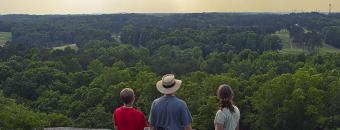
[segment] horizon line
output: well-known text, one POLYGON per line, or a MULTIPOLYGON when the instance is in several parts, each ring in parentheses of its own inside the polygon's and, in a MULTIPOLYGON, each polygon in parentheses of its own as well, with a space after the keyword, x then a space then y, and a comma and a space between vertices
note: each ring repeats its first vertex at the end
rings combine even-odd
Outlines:
MULTIPOLYGON (((293 12, 289 11, 244 11, 236 12, 238 11, 228 12, 217 12, 212 11, 210 12, 125 12, 107 13, 45 13, 47 14, 41 13, 36 13, 38 14, 30 13, 0 13, 0 15, 43 15, 41 16, 46 15, 101 15, 120 14, 191 14, 214 13, 245 13, 262 14, 267 14, 265 13, 272 14, 283 14, 302 13, 314 13, 329 14, 329 12, 327 11, 297 11, 293 12)), ((338 12, 330 12, 334 14, 340 13, 340 11, 338 12)))

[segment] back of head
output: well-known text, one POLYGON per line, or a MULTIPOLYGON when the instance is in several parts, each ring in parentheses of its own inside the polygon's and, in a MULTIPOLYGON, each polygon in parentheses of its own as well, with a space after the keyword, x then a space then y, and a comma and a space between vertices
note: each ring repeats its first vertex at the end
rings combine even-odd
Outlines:
POLYGON ((227 108, 232 112, 234 112, 235 111, 233 105, 233 98, 234 94, 232 89, 229 85, 223 84, 221 85, 220 85, 217 91, 217 95, 220 101, 219 103, 220 105, 221 111, 223 108, 227 108))
POLYGON ((134 96, 134 91, 130 88, 124 88, 120 93, 120 97, 122 100, 124 104, 129 104, 133 102, 134 98, 135 94, 134 96))

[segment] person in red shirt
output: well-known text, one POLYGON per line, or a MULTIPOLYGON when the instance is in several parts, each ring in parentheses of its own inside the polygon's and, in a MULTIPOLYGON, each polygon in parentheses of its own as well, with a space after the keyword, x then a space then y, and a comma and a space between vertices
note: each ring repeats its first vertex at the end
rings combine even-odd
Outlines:
POLYGON ((138 110, 134 107, 133 106, 135 99, 134 91, 130 88, 124 88, 120 93, 120 97, 122 100, 124 104, 124 105, 118 108, 114 111, 114 126, 115 130, 144 130, 145 127, 147 127, 147 122, 145 117, 143 113, 138 110))

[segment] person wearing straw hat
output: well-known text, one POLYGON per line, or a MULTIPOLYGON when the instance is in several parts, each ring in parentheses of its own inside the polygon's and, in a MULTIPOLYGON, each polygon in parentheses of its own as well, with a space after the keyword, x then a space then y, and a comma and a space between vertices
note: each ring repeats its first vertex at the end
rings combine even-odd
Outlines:
POLYGON ((181 85, 182 81, 174 78, 176 77, 172 74, 167 74, 162 77, 162 80, 161 80, 156 83, 156 87, 159 92, 165 95, 153 101, 150 112, 149 119, 149 124, 151 128, 151 130, 192 130, 191 124, 192 122, 192 117, 190 112, 185 102, 175 96, 176 91, 178 91, 181 85))

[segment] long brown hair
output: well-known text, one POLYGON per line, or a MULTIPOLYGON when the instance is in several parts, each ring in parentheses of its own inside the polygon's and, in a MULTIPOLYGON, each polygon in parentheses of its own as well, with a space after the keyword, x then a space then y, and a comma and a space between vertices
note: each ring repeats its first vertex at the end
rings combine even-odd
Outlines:
POLYGON ((219 100, 220 109, 222 110, 223 108, 227 108, 232 112, 234 112, 235 111, 233 105, 233 98, 234 94, 233 91, 230 86, 226 84, 221 84, 223 85, 220 85, 217 91, 217 95, 220 101, 219 100))

